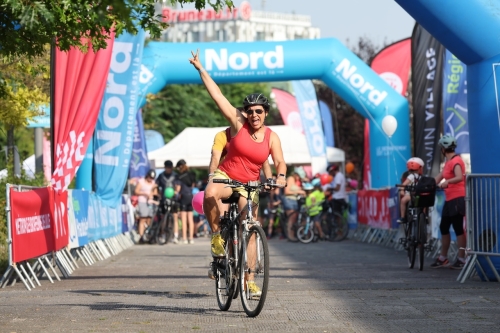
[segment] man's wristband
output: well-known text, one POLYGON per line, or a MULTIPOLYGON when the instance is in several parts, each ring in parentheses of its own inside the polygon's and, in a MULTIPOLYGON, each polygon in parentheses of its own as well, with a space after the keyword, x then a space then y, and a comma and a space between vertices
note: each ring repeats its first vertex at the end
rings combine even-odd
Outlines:
POLYGON ((198 70, 201 75, 202 72, 206 72, 207 71, 203 68, 201 68, 198 70))
POLYGON ((284 177, 285 178, 286 177, 285 174, 280 173, 279 175, 278 173, 278 177, 284 177))

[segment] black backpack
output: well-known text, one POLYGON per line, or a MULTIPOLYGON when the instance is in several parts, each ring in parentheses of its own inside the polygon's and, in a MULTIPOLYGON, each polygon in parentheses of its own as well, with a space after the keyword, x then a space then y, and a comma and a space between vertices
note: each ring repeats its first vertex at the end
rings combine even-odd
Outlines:
POLYGON ((418 180, 415 185, 415 198, 414 207, 430 207, 434 206, 436 189, 436 182, 433 177, 421 176, 418 180))

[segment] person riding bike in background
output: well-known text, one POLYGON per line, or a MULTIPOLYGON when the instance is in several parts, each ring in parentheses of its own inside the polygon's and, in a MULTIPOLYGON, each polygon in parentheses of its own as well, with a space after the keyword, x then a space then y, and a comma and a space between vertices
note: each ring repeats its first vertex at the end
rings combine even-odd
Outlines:
MULTIPOLYGON (((177 174, 173 170, 173 162, 170 160, 166 160, 164 163, 164 171, 160 174, 156 180, 158 187, 159 194, 161 198, 161 206, 163 210, 164 208, 163 204, 165 199, 172 199, 175 192, 175 183, 177 179, 177 174), (168 193, 172 195, 172 197, 166 198, 164 193, 168 193)), ((173 217, 174 225, 174 235, 173 242, 176 243, 178 242, 178 207, 177 203, 172 204, 171 212, 173 217)))
POLYGON ((444 135, 439 141, 442 153, 445 157, 445 164, 443 169, 435 178, 438 187, 443 188, 445 195, 445 202, 443 207, 440 228, 442 237, 441 240, 442 245, 440 255, 430 267, 436 268, 449 266, 449 261, 447 256, 451 240, 449 229, 452 225, 457 238, 457 244, 459 249, 457 259, 451 268, 456 269, 462 269, 465 264, 465 255, 466 239, 463 226, 465 211, 465 164, 461 157, 454 152, 457 146, 456 139, 450 135, 444 135))
MULTIPOLYGON (((269 112, 270 105, 268 99, 262 94, 257 93, 246 96, 243 101, 245 111, 241 112, 229 102, 220 89, 203 67, 199 59, 199 50, 195 53, 191 52, 193 57, 189 61, 199 72, 202 81, 211 97, 231 126, 231 146, 226 157, 214 174, 213 179, 233 179, 245 183, 259 180, 262 166, 271 153, 278 175, 277 184, 285 187, 286 164, 283 158, 283 153, 279 136, 263 123, 269 112)), ((244 209, 246 202, 246 191, 241 188, 232 189, 224 184, 210 181, 205 189, 203 209, 213 232, 211 243, 211 253, 213 257, 221 257, 225 255, 224 242, 220 234, 219 221, 221 214, 218 203, 221 199, 231 197, 233 190, 242 194, 239 201, 240 209, 244 209)), ((248 286, 252 293, 258 293, 258 288, 253 281, 253 276, 249 276, 248 286)), ((252 212, 246 212, 256 216, 257 204, 252 212)), ((255 192, 251 198, 254 202, 258 196, 255 192)), ((267 174, 265 178, 271 178, 273 174, 267 174)), ((249 242, 255 242, 251 238, 249 242)))
POLYGON ((323 209, 323 204, 325 200, 325 195, 322 190, 321 185, 320 179, 316 178, 309 183, 302 185, 307 194, 305 204, 308 210, 309 217, 314 221, 315 228, 319 235, 320 240, 326 239, 321 226, 321 217, 323 209))
MULTIPOLYGON (((421 176, 423 172, 424 162, 423 160, 417 157, 411 157, 407 162, 407 167, 408 173, 406 178, 402 184, 404 186, 416 184, 421 176)), ((396 221, 399 223, 407 223, 406 216, 406 208, 411 199, 410 193, 406 191, 402 188, 399 192, 403 195, 400 201, 400 211, 401 217, 396 221)))

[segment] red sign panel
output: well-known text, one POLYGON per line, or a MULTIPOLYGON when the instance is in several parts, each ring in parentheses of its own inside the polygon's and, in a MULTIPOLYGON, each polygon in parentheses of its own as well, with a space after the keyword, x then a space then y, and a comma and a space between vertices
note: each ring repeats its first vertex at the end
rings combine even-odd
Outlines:
POLYGON ((53 212, 54 216, 52 220, 54 225, 53 229, 54 235, 54 248, 56 252, 69 244, 69 236, 68 213, 67 215, 68 209, 67 205, 68 199, 68 191, 53 191, 54 195, 53 206, 54 207, 53 212))
POLYGON ((388 203, 389 197, 389 189, 377 191, 375 190, 364 190, 358 191, 358 200, 357 204, 358 222, 361 224, 369 225, 370 227, 382 229, 390 229, 391 225, 391 216, 390 216, 388 203))
POLYGON ((13 262, 18 262, 43 255, 54 250, 54 238, 52 218, 53 218, 51 201, 52 203, 53 190, 49 188, 34 189, 26 192, 18 192, 11 188, 10 191, 12 246, 12 256, 13 262))

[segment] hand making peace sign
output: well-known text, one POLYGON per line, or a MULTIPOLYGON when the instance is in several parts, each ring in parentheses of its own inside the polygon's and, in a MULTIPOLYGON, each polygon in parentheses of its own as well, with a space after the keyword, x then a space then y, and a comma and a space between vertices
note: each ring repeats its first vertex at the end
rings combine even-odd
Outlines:
POLYGON ((189 61, 197 70, 201 70, 203 67, 199 59, 199 49, 197 49, 196 54, 192 51, 191 52, 191 53, 193 57, 194 58, 190 58, 189 61))

